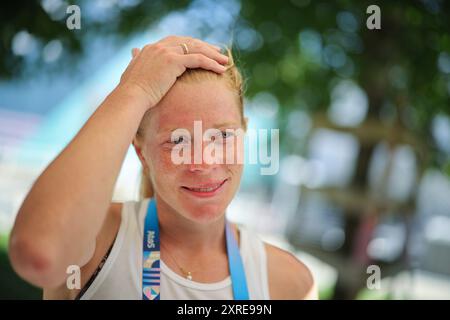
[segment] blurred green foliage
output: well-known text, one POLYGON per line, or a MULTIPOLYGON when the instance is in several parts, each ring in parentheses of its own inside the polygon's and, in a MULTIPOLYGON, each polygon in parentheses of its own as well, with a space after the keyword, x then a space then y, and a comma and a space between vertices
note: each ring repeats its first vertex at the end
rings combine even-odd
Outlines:
MULTIPOLYGON (((447 163, 447 157, 440 156, 430 135, 430 127, 433 117, 439 113, 450 114, 450 2, 437 0, 393 1, 352 1, 348 0, 328 1, 293 0, 289 1, 249 0, 241 2, 241 10, 230 34, 248 79, 247 96, 252 97, 260 91, 268 91, 275 96, 281 106, 278 119, 280 127, 284 125, 293 109, 315 111, 327 109, 330 103, 330 92, 341 79, 351 79, 364 89, 369 99, 369 119, 379 119, 383 116, 385 121, 414 133, 419 145, 427 145, 426 153, 431 155, 427 161, 443 168, 447 163), (367 6, 377 4, 381 9, 381 30, 369 30, 366 26, 367 6)), ((39 1, 21 2, 4 2, 0 11, 1 30, 0 77, 8 79, 24 74, 24 58, 14 55, 10 43, 17 32, 26 30, 43 43, 59 38, 68 53, 62 67, 70 66, 66 59, 76 61, 93 35, 100 36, 116 35, 122 40, 137 32, 143 31, 168 13, 189 7, 191 1, 171 1, 153 0, 136 2, 133 6, 118 6, 105 17, 94 19, 83 19, 81 30, 68 30, 65 25, 65 6, 51 15, 44 10, 39 1)), ((195 21, 201 25, 199 32, 206 36, 213 31, 214 26, 206 21, 195 21)), ((85 1, 73 1, 82 8, 85 1)), ((37 57, 36 66, 41 63, 37 57)))

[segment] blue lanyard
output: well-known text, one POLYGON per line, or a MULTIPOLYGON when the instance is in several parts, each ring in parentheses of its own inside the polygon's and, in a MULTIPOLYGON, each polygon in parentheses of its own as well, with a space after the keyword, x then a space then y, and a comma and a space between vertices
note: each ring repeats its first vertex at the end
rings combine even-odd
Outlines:
MULTIPOLYGON (((150 199, 144 225, 143 250, 142 296, 143 300, 160 300, 160 274, 161 270, 160 261, 160 242, 158 218, 157 214, 156 203, 154 199, 150 199)), ((242 261, 237 242, 232 232, 228 221, 225 228, 226 234, 226 240, 229 268, 231 276, 233 294, 234 300, 249 300, 246 278, 242 261)))

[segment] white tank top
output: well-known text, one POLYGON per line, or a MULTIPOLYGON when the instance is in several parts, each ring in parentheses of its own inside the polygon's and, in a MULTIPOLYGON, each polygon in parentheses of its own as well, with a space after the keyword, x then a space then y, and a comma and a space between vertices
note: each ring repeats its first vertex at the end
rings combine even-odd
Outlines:
MULTIPOLYGON (((98 300, 107 299, 142 299, 142 256, 143 226, 149 198, 138 202, 132 201, 124 202, 121 215, 121 223, 117 236, 107 260, 93 282, 85 292, 80 299, 94 299, 98 300)), ((160 292, 162 300, 200 300, 204 299, 219 300, 233 300, 230 276, 221 281, 213 283, 200 283, 186 279, 174 272, 161 260, 161 283, 160 292)), ((242 226, 238 225, 240 233, 240 251, 244 266, 250 299, 269 300, 267 260, 264 244, 257 235, 242 226)))

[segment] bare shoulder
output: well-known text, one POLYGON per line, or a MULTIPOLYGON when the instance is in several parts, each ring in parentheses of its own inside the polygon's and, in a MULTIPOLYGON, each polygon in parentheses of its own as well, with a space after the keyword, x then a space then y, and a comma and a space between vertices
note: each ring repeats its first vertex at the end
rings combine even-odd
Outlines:
MULTIPOLYGON (((118 202, 113 202, 110 206, 102 227, 96 239, 95 250, 90 260, 83 266, 81 266, 80 271, 81 275, 80 288, 83 288, 97 268, 103 258, 112 244, 117 234, 121 221, 121 215, 123 204, 118 202)), ((43 297, 45 299, 67 300, 71 299, 71 300, 75 299, 80 291, 80 289, 68 289, 66 283, 63 283, 62 285, 56 288, 44 288, 43 297)))
POLYGON ((317 291, 315 282, 312 273, 306 265, 290 253, 275 246, 265 243, 265 245, 267 256, 270 298, 276 300, 290 300, 313 299, 317 299, 317 291))

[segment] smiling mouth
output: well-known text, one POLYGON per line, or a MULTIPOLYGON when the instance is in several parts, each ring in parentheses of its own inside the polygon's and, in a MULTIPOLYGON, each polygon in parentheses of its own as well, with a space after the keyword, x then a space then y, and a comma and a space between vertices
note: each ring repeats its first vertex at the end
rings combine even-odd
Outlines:
POLYGON ((226 179, 218 183, 212 183, 198 186, 194 187, 190 187, 182 186, 182 190, 183 189, 190 192, 191 193, 201 196, 211 196, 217 193, 225 183, 228 179, 226 179))

